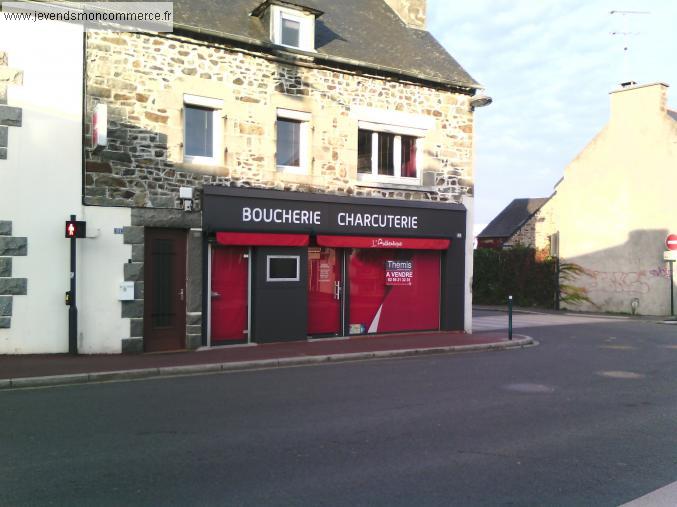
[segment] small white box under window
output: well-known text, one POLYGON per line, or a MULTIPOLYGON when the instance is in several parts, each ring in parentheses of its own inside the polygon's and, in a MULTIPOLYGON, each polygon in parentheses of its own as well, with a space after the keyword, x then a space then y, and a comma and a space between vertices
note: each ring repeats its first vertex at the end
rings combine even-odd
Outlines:
POLYGON ((266 281, 271 282, 281 282, 300 281, 300 256, 278 255, 267 255, 267 272, 266 281))

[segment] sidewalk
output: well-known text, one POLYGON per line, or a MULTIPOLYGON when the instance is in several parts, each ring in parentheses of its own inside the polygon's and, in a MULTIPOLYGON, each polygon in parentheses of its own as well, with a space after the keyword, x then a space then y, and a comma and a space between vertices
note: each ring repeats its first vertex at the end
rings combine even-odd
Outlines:
MULTIPOLYGON (((596 312, 582 312, 570 310, 559 310, 531 307, 525 307, 513 306, 513 313, 541 315, 558 315, 603 318, 613 319, 630 320, 658 321, 663 322, 672 318, 668 316, 642 315, 619 314, 596 312)), ((473 305, 473 311, 494 311, 507 313, 508 309, 507 305, 473 305)))
POLYGON ((378 358, 410 356, 424 354, 492 350, 522 347, 535 343, 532 339, 523 335, 515 335, 513 340, 509 342, 504 332, 483 332, 471 335, 455 332, 426 332, 420 333, 397 334, 252 345, 223 347, 194 351, 132 355, 92 355, 72 356, 63 354, 0 356, 0 389, 94 382, 249 369, 278 367, 378 358))

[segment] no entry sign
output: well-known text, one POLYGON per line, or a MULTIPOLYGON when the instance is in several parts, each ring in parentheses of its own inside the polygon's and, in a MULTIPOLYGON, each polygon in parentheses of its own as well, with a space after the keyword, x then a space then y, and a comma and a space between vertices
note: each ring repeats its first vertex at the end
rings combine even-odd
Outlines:
POLYGON ((668 250, 677 250, 677 234, 669 234, 666 238, 665 243, 668 250))

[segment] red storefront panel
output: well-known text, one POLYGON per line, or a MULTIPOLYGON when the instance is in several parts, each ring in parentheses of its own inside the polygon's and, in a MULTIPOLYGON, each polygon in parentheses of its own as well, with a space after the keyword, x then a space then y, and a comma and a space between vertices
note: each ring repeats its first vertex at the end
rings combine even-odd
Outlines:
POLYGON ((440 307, 440 252, 423 251, 407 252, 395 250, 383 250, 359 249, 352 252, 349 263, 350 290, 349 307, 349 330, 350 334, 366 333, 429 330, 439 329, 440 307), (406 284, 390 284, 392 280, 386 281, 386 261, 411 262, 411 273, 410 282, 406 284))
POLYGON ((260 246, 282 246, 299 247, 308 246, 310 237, 306 234, 280 234, 231 232, 216 232, 216 238, 218 244, 225 245, 260 246))
POLYGON ((342 248, 377 248, 381 249, 388 248, 423 250, 448 250, 451 241, 447 239, 404 238, 396 237, 345 236, 322 235, 317 235, 317 245, 324 246, 342 248))
POLYGON ((211 284, 211 341, 212 345, 224 344, 229 342, 246 340, 248 335, 244 332, 248 326, 248 259, 246 255, 249 249, 245 247, 221 247, 215 246, 212 251, 211 284))
POLYGON ((341 308, 340 304, 341 266, 339 251, 333 248, 311 247, 308 253, 308 332, 309 336, 320 335, 331 335, 340 334, 341 328, 341 308))

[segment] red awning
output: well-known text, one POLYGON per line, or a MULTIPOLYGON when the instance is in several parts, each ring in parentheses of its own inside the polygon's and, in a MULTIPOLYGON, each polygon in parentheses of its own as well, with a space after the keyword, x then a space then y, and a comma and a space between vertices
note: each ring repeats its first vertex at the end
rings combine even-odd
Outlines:
POLYGON ((321 246, 336 247, 363 248, 383 248, 429 250, 447 250, 450 244, 450 240, 446 239, 403 238, 383 237, 351 236, 341 236, 317 235, 317 244, 321 246))
POLYGON ((228 232, 216 232, 216 239, 218 244, 225 245, 256 246, 280 246, 301 247, 308 246, 309 242, 309 235, 305 234, 278 234, 256 233, 228 232))

